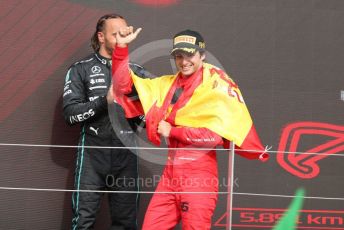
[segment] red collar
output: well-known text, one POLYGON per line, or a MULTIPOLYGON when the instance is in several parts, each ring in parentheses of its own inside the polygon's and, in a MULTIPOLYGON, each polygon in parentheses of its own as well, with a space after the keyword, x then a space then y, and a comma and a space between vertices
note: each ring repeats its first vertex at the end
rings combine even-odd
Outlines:
POLYGON ((177 87, 182 87, 183 89, 187 89, 193 86, 191 85, 198 79, 199 75, 202 75, 203 69, 203 67, 202 67, 192 74, 193 75, 187 76, 183 76, 180 72, 178 75, 177 83, 177 87))

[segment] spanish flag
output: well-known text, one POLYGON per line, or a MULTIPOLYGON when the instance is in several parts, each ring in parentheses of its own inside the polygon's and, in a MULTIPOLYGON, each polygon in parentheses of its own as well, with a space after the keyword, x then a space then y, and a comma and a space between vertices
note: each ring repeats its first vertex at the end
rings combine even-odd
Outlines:
MULTIPOLYGON (((267 160, 269 155, 265 152, 260 140, 255 129, 250 115, 237 84, 222 70, 208 63, 204 63, 202 70, 202 80, 200 84, 196 86, 186 104, 182 105, 175 113, 173 122, 175 126, 184 126, 198 128, 207 128, 221 136, 226 140, 225 142, 233 141, 236 146, 236 153, 250 159, 259 159, 263 161, 267 160)), ((160 145, 160 137, 157 131, 158 123, 162 120, 166 118, 169 108, 169 104, 172 96, 171 91, 175 90, 176 80, 179 75, 167 75, 151 79, 144 79, 137 76, 131 70, 130 74, 139 96, 143 111, 146 117, 146 126, 148 139, 156 145, 160 145)), ((129 112, 130 106, 122 100, 120 100, 123 107, 127 114, 134 114, 129 112)))

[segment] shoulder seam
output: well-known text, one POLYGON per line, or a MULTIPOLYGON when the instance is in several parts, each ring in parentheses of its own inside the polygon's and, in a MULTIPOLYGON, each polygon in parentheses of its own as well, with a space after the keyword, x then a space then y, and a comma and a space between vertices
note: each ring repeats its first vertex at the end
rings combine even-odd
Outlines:
POLYGON ((135 63, 129 62, 129 65, 133 65, 138 67, 142 69, 143 69, 143 66, 140 65, 135 63))
POLYGON ((89 62, 93 60, 95 58, 93 57, 90 58, 81 60, 74 63, 73 65, 76 65, 89 62))

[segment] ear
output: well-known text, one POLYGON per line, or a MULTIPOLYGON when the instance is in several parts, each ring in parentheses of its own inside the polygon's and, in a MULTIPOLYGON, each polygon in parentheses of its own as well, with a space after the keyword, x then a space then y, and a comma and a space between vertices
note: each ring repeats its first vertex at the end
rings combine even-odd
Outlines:
POLYGON ((205 53, 201 54, 201 57, 200 57, 203 62, 205 59, 205 53))
POLYGON ((97 34, 99 42, 102 43, 104 43, 105 39, 104 37, 104 33, 102 32, 98 32, 97 34))

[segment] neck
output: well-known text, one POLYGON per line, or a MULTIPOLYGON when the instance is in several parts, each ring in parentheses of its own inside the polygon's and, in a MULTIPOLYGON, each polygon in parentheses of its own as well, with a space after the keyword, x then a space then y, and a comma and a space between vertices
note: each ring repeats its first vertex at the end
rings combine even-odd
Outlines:
POLYGON ((105 48, 106 47, 101 46, 98 52, 100 55, 106 58, 111 59, 111 55, 109 54, 105 48))

